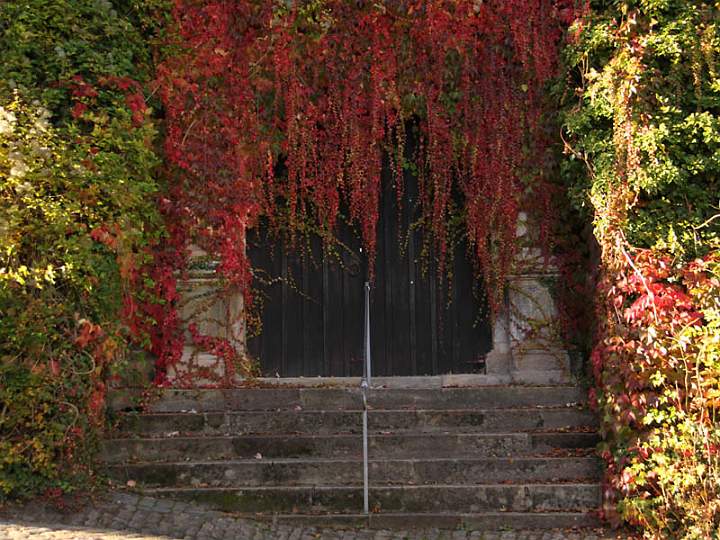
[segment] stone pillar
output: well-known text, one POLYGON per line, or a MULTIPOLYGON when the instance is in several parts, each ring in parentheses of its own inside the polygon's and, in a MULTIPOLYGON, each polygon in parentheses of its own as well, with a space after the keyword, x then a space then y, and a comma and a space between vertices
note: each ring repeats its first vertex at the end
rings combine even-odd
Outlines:
POLYGON ((507 293, 500 310, 495 316, 492 322, 492 343, 493 347, 486 357, 486 373, 490 383, 502 384, 506 384, 512 381, 511 375, 512 367, 512 354, 510 336, 510 322, 509 311, 507 308, 507 293))
POLYGON ((522 212, 518 219, 517 237, 520 245, 513 272, 508 276, 504 302, 502 308, 493 322, 493 349, 486 359, 487 374, 510 378, 512 382, 530 384, 548 384, 569 382, 569 358, 558 332, 557 308, 552 293, 558 282, 558 271, 544 261, 541 251, 533 245, 528 225, 528 216, 522 212))
MULTIPOLYGON (((225 379, 227 374, 223 360, 194 345, 188 328, 190 324, 195 324, 200 334, 227 340, 239 358, 246 358, 246 321, 244 315, 244 296, 239 292, 229 294, 221 288, 215 275, 214 264, 200 248, 191 245, 191 268, 186 279, 178 282, 178 291, 181 299, 178 307, 185 334, 186 344, 182 358, 178 364, 169 370, 168 377, 171 381, 188 373, 192 373, 192 382, 198 385, 212 384, 225 379), (198 377, 194 374, 204 370, 209 370, 211 374, 207 377, 198 377)), ((237 373, 234 382, 238 382, 241 378, 237 373)))

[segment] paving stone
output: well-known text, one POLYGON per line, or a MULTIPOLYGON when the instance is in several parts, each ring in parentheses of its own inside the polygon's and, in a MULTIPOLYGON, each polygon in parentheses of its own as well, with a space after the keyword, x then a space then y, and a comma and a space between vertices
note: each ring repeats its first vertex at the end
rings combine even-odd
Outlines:
POLYGON ((142 497, 137 503, 138 508, 143 508, 152 509, 159 502, 158 499, 146 497, 142 497))
POLYGON ((422 531, 361 530, 353 529, 336 530, 313 527, 294 527, 282 525, 270 527, 266 524, 206 510, 189 504, 178 505, 169 501, 118 493, 90 502, 73 515, 61 514, 34 503, 2 510, 0 525, 0 540, 127 540, 159 540, 164 535, 191 540, 436 540, 599 540, 610 537, 591 531, 586 532, 534 531, 508 531, 500 533, 473 531, 448 531, 433 529, 422 531), (67 526, 68 521, 76 521, 84 527, 67 526))

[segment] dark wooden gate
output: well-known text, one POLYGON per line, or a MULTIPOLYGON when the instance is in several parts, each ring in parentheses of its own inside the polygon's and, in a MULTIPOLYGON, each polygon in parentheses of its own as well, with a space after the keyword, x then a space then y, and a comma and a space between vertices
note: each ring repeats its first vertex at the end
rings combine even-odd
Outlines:
MULTIPOLYGON (((406 174, 403 202, 399 211, 391 174, 385 173, 378 226, 376 274, 371 293, 371 350, 374 375, 423 375, 484 372, 484 357, 491 347, 491 332, 481 284, 475 277, 462 240, 456 243, 451 269, 452 281, 442 284, 437 281, 434 257, 422 254, 423 232, 409 225, 418 219, 417 182, 411 173, 406 174)), ((338 233, 340 245, 332 254, 324 252, 319 238, 306 239, 302 249, 286 247, 269 236, 262 226, 249 236, 249 255, 256 271, 261 307, 258 312, 262 327, 258 335, 249 339, 249 351, 259 362, 265 376, 358 376, 362 374, 363 358, 364 286, 367 274, 367 263, 355 231, 341 218, 338 233)))

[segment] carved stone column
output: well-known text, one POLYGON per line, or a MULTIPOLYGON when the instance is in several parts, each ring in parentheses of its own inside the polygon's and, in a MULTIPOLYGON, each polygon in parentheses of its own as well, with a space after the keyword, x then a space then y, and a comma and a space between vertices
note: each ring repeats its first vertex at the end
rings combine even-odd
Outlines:
MULTIPOLYGON (((220 287, 214 271, 214 264, 198 246, 191 246, 191 266, 187 278, 178 283, 178 291, 181 299, 178 308, 185 333, 186 344, 180 362, 169 369, 168 378, 172 382, 191 372, 192 382, 198 385, 212 384, 226 379, 228 374, 224 361, 208 351, 202 350, 193 344, 191 335, 188 329, 190 324, 194 324, 201 335, 226 340, 234 350, 238 357, 246 357, 246 323, 244 315, 244 300, 240 291, 229 294, 220 287), (210 376, 205 377, 194 375, 207 370, 210 376)), ((233 383, 242 379, 237 373, 233 383)))
POLYGON ((520 213, 517 234, 520 246, 512 274, 508 275, 503 306, 493 322, 493 349, 486 360, 487 374, 505 377, 513 382, 529 384, 551 384, 568 382, 570 375, 568 354, 559 336, 557 310, 552 291, 558 286, 558 271, 544 261, 541 251, 533 245, 526 213, 520 213))

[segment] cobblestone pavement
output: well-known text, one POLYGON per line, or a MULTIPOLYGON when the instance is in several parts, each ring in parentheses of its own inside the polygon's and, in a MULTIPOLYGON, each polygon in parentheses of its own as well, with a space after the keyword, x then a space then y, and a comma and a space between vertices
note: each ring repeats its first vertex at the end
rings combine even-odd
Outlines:
POLYGON ((267 524, 208 510, 191 504, 164 499, 154 499, 133 494, 116 492, 98 498, 74 512, 59 512, 38 503, 0 508, 0 540, 42 539, 47 540, 150 540, 173 539, 211 540, 435 540, 603 540, 617 537, 598 530, 586 531, 529 531, 481 532, 429 530, 421 531, 406 531, 338 529, 267 524))

